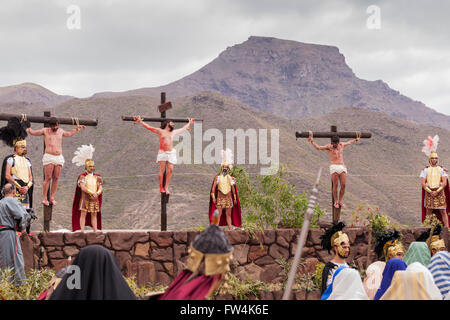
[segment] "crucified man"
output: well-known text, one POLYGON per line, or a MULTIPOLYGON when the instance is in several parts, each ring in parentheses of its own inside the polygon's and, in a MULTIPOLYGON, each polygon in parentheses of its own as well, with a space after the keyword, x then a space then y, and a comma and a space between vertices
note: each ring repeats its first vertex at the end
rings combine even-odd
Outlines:
POLYGON ((157 157, 157 161, 160 165, 160 170, 158 175, 160 188, 161 193, 171 194, 168 187, 172 176, 173 170, 173 165, 177 163, 176 151, 173 147, 173 137, 178 134, 182 133, 183 131, 188 130, 191 124, 194 123, 195 119, 188 118, 188 122, 186 125, 179 129, 174 130, 174 123, 168 120, 164 120, 161 124, 161 127, 159 128, 152 127, 146 124, 140 116, 134 116, 133 119, 135 122, 133 123, 141 123, 143 127, 159 135, 159 149, 157 157), (167 166, 166 179, 166 183, 163 187, 163 177, 167 166))
POLYGON ((79 125, 71 131, 67 132, 60 128, 58 120, 56 118, 52 117, 49 121, 50 128, 43 128, 39 130, 33 130, 29 128, 25 131, 34 136, 44 136, 45 149, 43 159, 44 172, 43 193, 43 199, 42 203, 47 207, 51 203, 56 206, 57 204, 55 197, 58 184, 58 179, 63 165, 65 161, 62 152, 62 137, 71 137, 77 133, 80 129, 85 129, 85 125, 79 125), (47 197, 50 181, 52 181, 52 186, 51 190, 50 203, 47 197))
POLYGON ((333 191, 334 207, 337 208, 341 207, 344 208, 346 207, 343 202, 344 192, 345 194, 346 179, 347 169, 344 163, 343 158, 343 148, 350 145, 355 142, 360 141, 360 136, 355 139, 342 143, 338 135, 334 135, 331 139, 331 144, 329 144, 322 146, 317 145, 313 140, 311 134, 307 140, 318 150, 327 150, 329 155, 330 161, 330 172, 332 179, 333 187, 333 191), (340 185, 339 199, 337 195, 338 183, 340 185))

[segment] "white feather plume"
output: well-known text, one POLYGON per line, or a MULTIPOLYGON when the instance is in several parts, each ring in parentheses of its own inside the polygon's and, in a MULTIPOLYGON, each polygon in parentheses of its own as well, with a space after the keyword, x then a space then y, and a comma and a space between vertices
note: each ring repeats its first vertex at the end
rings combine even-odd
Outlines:
POLYGON ((84 166, 87 159, 92 159, 95 149, 91 144, 88 145, 83 145, 77 149, 74 153, 75 155, 72 160, 72 163, 74 163, 78 166, 84 166))
POLYGON ((221 154, 222 160, 222 164, 227 163, 231 166, 229 167, 232 168, 233 158, 233 153, 231 149, 227 148, 226 150, 222 150, 221 154))
POLYGON ((422 148, 422 152, 423 152, 429 157, 431 152, 436 152, 439 141, 439 137, 440 136, 436 135, 432 138, 433 137, 429 136, 423 141, 424 146, 422 148))

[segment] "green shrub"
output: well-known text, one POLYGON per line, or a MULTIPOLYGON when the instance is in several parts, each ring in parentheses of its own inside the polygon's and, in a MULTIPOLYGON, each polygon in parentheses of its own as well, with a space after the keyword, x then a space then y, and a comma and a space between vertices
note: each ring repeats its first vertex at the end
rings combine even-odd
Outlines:
MULTIPOLYGON (((308 200, 305 192, 298 194, 295 193, 295 186, 288 182, 284 177, 288 175, 282 166, 277 173, 270 175, 256 175, 256 182, 252 183, 249 174, 245 169, 234 166, 230 173, 236 180, 241 208, 243 212, 243 228, 251 233, 255 233, 255 231, 270 228, 274 229, 279 227, 292 228, 301 228, 303 224, 304 218, 308 205, 308 200)), ((314 214, 309 226, 317 229, 319 219, 323 216, 324 212, 317 204, 314 209, 314 214)))
POLYGON ((20 286, 15 286, 10 280, 12 279, 13 271, 12 269, 0 269, 0 296, 7 300, 33 300, 37 298, 44 290, 48 289, 50 281, 54 275, 54 271, 51 269, 40 269, 42 270, 31 269, 26 275, 27 278, 24 280, 20 286))

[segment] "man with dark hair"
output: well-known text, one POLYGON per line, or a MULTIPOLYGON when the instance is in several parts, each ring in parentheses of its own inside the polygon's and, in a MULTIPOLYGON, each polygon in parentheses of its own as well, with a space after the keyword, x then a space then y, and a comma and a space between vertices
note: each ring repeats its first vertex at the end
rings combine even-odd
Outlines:
POLYGON ((340 222, 331 226, 321 237, 321 243, 322 247, 330 253, 332 249, 334 253, 334 257, 330 261, 325 264, 322 275, 322 282, 321 293, 322 295, 330 284, 334 273, 339 267, 344 266, 348 267, 346 260, 349 256, 350 252, 350 242, 347 234, 341 231, 344 229, 345 225, 343 222, 340 222))
POLYGON ((6 183, 2 190, 4 197, 0 202, 0 269, 12 268, 14 272, 14 275, 12 280, 16 286, 20 285, 22 280, 25 279, 24 261, 20 243, 19 236, 15 233, 23 230, 31 219, 30 215, 15 197, 16 189, 12 183, 6 183))
POLYGON ((317 150, 327 150, 329 155, 330 161, 330 173, 332 178, 334 206, 336 208, 340 207, 345 208, 343 201, 345 190, 347 169, 344 163, 343 158, 343 148, 350 145, 355 142, 359 141, 361 137, 342 143, 340 140, 338 135, 334 135, 331 139, 331 144, 329 144, 322 146, 317 145, 313 140, 312 136, 309 137, 308 140, 317 150), (338 188, 338 183, 340 185, 339 199, 337 190, 338 188))
POLYGON ((77 133, 80 129, 85 129, 85 125, 79 125, 71 131, 67 132, 60 128, 57 118, 52 117, 49 121, 50 128, 43 128, 39 130, 33 130, 30 128, 26 129, 28 133, 35 136, 44 136, 45 152, 43 159, 44 172, 43 193, 43 199, 42 203, 47 206, 50 204, 47 195, 50 183, 51 180, 52 184, 50 202, 54 205, 58 204, 56 203, 55 196, 58 184, 58 180, 62 167, 64 164, 64 158, 62 154, 62 137, 71 137, 77 133))
POLYGON ((166 120, 161 123, 161 128, 155 128, 150 126, 145 123, 142 118, 138 116, 134 116, 135 123, 141 123, 143 127, 159 135, 159 143, 160 143, 158 152, 157 161, 160 165, 160 171, 158 177, 159 178, 160 192, 162 193, 171 194, 168 187, 172 176, 173 170, 173 165, 177 163, 176 151, 173 147, 173 137, 178 134, 188 129, 193 122, 194 124, 195 119, 188 118, 189 121, 186 125, 179 129, 174 130, 174 124, 172 121, 166 120), (166 179, 166 183, 163 187, 163 176, 167 166, 166 179))

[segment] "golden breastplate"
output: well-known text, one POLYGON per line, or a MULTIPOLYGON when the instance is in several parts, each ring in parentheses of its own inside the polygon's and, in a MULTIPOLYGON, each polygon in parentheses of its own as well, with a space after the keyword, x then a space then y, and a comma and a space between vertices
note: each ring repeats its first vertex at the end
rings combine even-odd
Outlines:
POLYGON ((227 175, 225 177, 221 175, 219 176, 218 189, 224 194, 228 194, 231 190, 231 176, 227 175))
POLYGON ((12 167, 11 172, 11 173, 24 182, 27 183, 29 182, 29 174, 28 170, 27 161, 25 157, 21 156, 14 156, 14 167, 12 167))
POLYGON ((439 188, 442 179, 441 174, 441 169, 439 166, 431 167, 432 166, 428 167, 427 177, 426 181, 428 185, 428 187, 432 189, 439 188))
POLYGON ((97 178, 96 176, 86 175, 85 179, 86 183, 85 182, 86 187, 89 191, 93 193, 97 192, 97 178))

